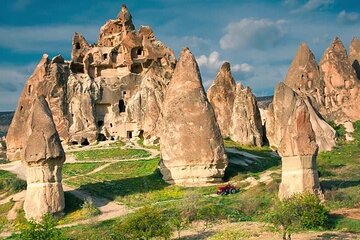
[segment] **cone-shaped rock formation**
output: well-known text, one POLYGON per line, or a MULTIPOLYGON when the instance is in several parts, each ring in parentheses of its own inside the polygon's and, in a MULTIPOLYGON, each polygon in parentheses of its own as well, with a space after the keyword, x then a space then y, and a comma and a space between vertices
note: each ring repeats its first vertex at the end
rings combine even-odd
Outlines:
POLYGON ((282 179, 279 190, 279 196, 281 199, 289 197, 295 193, 309 192, 320 193, 320 189, 316 163, 316 159, 318 148, 315 139, 315 134, 312 128, 309 111, 304 101, 292 90, 283 83, 279 83, 275 91, 274 100, 270 108, 273 115, 267 120, 276 126, 277 131, 282 131, 278 152, 282 158, 282 179))
POLYGON ((207 98, 202 85, 200 73, 195 59, 189 49, 184 49, 181 53, 172 79, 170 83, 165 97, 162 115, 162 125, 160 138, 161 160, 160 169, 163 175, 163 179, 169 183, 189 186, 194 185, 202 185, 208 183, 221 182, 227 164, 227 159, 224 153, 224 147, 221 133, 215 117, 214 111, 207 98))
POLYGON ((255 96, 252 93, 250 88, 245 88, 240 84, 236 84, 231 73, 230 64, 225 62, 219 71, 214 82, 210 87, 207 93, 208 98, 214 109, 223 137, 229 137, 235 141, 245 145, 258 146, 262 146, 262 137, 263 139, 262 126, 260 112, 258 108, 255 96))
POLYGON ((44 97, 40 97, 35 100, 31 111, 29 125, 29 133, 23 153, 23 163, 26 167, 27 183, 27 188, 24 206, 26 217, 30 219, 40 220, 46 212, 55 214, 62 212, 65 206, 61 172, 63 164, 65 160, 65 154, 61 144, 59 136, 56 130, 50 109, 44 97))

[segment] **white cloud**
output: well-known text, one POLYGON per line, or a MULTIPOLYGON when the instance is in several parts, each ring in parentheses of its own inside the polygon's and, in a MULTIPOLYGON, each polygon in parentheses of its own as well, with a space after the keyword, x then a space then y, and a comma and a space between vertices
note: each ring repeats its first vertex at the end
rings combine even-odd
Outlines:
POLYGON ((257 49, 265 49, 272 46, 279 44, 284 37, 286 32, 284 27, 285 21, 283 20, 273 21, 266 19, 245 18, 238 22, 231 23, 227 26, 225 30, 225 34, 220 40, 220 45, 222 49, 239 49, 249 47, 257 49))
POLYGON ((337 19, 338 21, 342 23, 351 23, 349 24, 356 23, 358 21, 360 16, 359 13, 353 12, 347 12, 344 10, 343 10, 338 14, 337 19))
MULTIPOLYGON (((219 70, 221 66, 226 60, 222 60, 220 59, 220 55, 217 51, 213 51, 208 55, 210 56, 202 55, 197 58, 196 59, 199 66, 199 67, 203 67, 213 71, 215 71, 219 70)), ((231 70, 234 72, 251 72, 253 69, 253 67, 247 63, 244 63, 240 64, 231 64, 231 70)))
POLYGON ((334 2, 334 0, 308 0, 304 5, 299 8, 292 11, 294 13, 308 12, 321 8, 327 7, 333 4, 334 2))
POLYGON ((75 31, 83 34, 87 40, 91 40, 94 41, 97 37, 98 32, 98 28, 93 26, 73 25, 59 25, 57 26, 40 26, 18 27, 0 26, 0 47, 11 49, 15 51, 24 52, 60 52, 71 48, 71 39, 75 31))

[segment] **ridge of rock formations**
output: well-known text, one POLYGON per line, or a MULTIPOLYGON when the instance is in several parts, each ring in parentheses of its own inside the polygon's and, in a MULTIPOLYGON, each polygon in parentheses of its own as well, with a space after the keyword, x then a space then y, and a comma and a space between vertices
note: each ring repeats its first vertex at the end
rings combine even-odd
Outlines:
POLYGON ((356 73, 350 62, 345 48, 339 38, 335 38, 335 39, 329 48, 325 52, 320 62, 320 68, 323 74, 324 86, 324 107, 320 108, 320 112, 325 119, 333 120, 339 123, 343 123, 347 121, 354 121, 360 119, 360 82, 357 78, 356 73))
POLYGON ((350 46, 350 55, 348 56, 345 48, 339 38, 335 38, 334 40, 324 53, 319 65, 317 63, 313 54, 306 44, 301 44, 286 76, 285 83, 305 99, 308 98, 315 111, 319 113, 324 119, 334 121, 338 123, 352 122, 360 119, 360 99, 359 95, 360 87, 360 82, 354 70, 358 71, 358 61, 360 49, 360 44, 358 39, 354 38, 350 46))
POLYGON ((310 114, 307 106, 303 99, 297 95, 294 91, 283 83, 279 83, 275 91, 274 100, 270 107, 271 116, 268 120, 271 125, 275 126, 276 131, 281 131, 283 133, 275 136, 279 138, 279 145, 278 152, 282 159, 282 178, 279 190, 279 197, 282 199, 287 198, 295 193, 310 192, 318 194, 321 192, 319 182, 316 164, 316 159, 318 148, 315 140, 315 136, 310 119, 310 114))
POLYGON ((263 142, 263 133, 260 112, 256 102, 256 98, 249 87, 244 88, 241 84, 236 84, 231 72, 230 65, 227 61, 221 67, 213 83, 210 87, 207 93, 208 98, 214 109, 217 121, 218 121, 223 137, 229 137, 235 141, 245 145, 256 146, 261 146, 263 142))
POLYGON ((63 144, 92 144, 99 141, 122 138, 144 137, 145 143, 152 144, 158 142, 158 123, 163 99, 174 69, 176 61, 173 51, 157 40, 151 28, 147 26, 141 26, 137 31, 132 22, 132 17, 126 6, 123 5, 117 19, 112 19, 106 22, 100 29, 98 43, 90 45, 80 33, 74 33, 72 44, 71 61, 66 61, 59 55, 50 61, 45 54, 31 76, 27 81, 19 100, 15 115, 8 132, 8 159, 13 160, 20 158, 20 153, 24 146, 23 132, 28 131, 24 127, 29 117, 29 104, 39 96, 45 96, 52 112, 55 124, 63 144))
POLYGON ((199 69, 195 59, 189 49, 185 48, 181 53, 163 103, 160 140, 161 157, 160 170, 163 175, 163 179, 168 183, 189 186, 195 186, 218 182, 222 181, 227 163, 227 158, 224 151, 223 139, 218 124, 216 120, 214 111, 206 96, 201 80, 199 69))
POLYGON ((26 169, 27 183, 27 190, 24 205, 24 209, 27 219, 41 220, 44 214, 49 213, 55 214, 62 212, 65 206, 64 194, 62 186, 62 177, 61 173, 63 164, 65 160, 65 153, 62 147, 59 136, 56 130, 51 111, 44 97, 42 96, 35 99, 32 107, 30 111, 28 126, 29 131, 23 153, 23 163, 26 169))

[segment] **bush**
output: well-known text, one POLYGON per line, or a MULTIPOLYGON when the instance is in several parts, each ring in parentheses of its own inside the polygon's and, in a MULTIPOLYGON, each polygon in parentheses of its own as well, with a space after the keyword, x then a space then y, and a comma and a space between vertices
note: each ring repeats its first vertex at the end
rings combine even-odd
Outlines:
POLYGON ((51 214, 45 214, 41 222, 29 221, 24 225, 20 228, 20 233, 12 236, 11 239, 22 240, 24 239, 29 240, 63 240, 68 239, 63 236, 61 230, 56 228, 57 224, 56 220, 55 220, 51 214))
POLYGON ((336 132, 336 134, 339 140, 341 141, 345 141, 346 137, 345 134, 346 136, 346 130, 344 126, 340 124, 338 125, 333 121, 329 121, 328 123, 336 132))
POLYGON ((94 205, 93 201, 90 197, 88 198, 87 198, 81 206, 82 209, 84 213, 87 217, 92 217, 100 214, 100 210, 94 205))
POLYGON ((160 209, 153 207, 144 207, 132 214, 127 217, 114 228, 114 234, 113 238, 116 240, 135 239, 145 239, 145 240, 158 237, 158 238, 169 239, 171 235, 172 231, 169 220, 166 216, 160 209))
POLYGON ((307 229, 318 229, 323 227, 327 224, 328 218, 328 212, 323 205, 321 205, 320 201, 316 195, 307 193, 302 194, 296 194, 289 198, 282 201, 278 201, 274 206, 272 210, 267 215, 268 220, 276 226, 281 228, 283 235, 283 239, 286 240, 286 234, 290 240, 291 233, 297 231, 307 229))

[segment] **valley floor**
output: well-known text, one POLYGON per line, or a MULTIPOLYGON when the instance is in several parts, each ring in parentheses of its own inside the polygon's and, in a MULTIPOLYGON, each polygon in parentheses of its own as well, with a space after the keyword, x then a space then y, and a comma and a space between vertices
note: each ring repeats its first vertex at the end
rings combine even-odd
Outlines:
MULTIPOLYGON (((111 229, 127 215, 144 206, 157 206, 166 211, 174 211, 190 201, 199 207, 212 206, 218 209, 220 215, 204 228, 204 223, 200 220, 193 223, 181 232, 181 239, 281 239, 281 234, 268 224, 264 224, 263 215, 272 205, 276 197, 280 180, 280 158, 267 147, 255 148, 241 146, 229 140, 225 140, 226 150, 230 162, 226 174, 226 180, 240 188, 240 193, 226 196, 219 196, 215 194, 217 186, 212 185, 198 188, 187 188, 169 185, 163 181, 157 168, 159 161, 159 149, 155 147, 149 148, 144 146, 141 141, 135 142, 102 142, 95 146, 75 147, 67 149, 67 160, 63 168, 63 180, 66 202, 65 215, 59 219, 58 224, 71 239, 100 239, 111 239, 111 229), (84 203, 91 201, 91 209, 84 208, 84 203)), ((342 145, 330 152, 320 154, 318 158, 319 172, 326 201, 325 205, 331 212, 332 226, 326 231, 306 232, 294 234, 292 239, 360 239, 360 151, 358 139, 352 143, 342 145)), ((25 194, 24 187, 25 172, 19 162, 7 162, 0 159, 0 236, 5 238, 16 232, 25 221, 22 206, 25 194), (4 179, 11 179, 9 187, 6 185, 4 179)), ((174 240, 178 236, 174 232, 174 240)))

